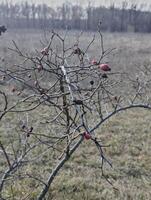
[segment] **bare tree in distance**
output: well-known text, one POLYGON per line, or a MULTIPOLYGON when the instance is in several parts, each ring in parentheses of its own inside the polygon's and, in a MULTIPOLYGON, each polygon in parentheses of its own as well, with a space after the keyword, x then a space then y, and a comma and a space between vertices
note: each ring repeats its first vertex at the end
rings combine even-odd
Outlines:
MULTIPOLYGON (((150 99, 150 69, 146 68, 139 70, 138 76, 131 77, 133 75, 122 71, 115 71, 113 66, 103 62, 104 58, 111 53, 114 49, 105 49, 103 37, 101 30, 101 21, 98 27, 99 41, 95 34, 84 49, 80 43, 81 32, 73 43, 67 45, 68 37, 68 31, 63 34, 53 31, 41 50, 37 50, 36 55, 32 55, 22 52, 14 40, 13 42, 14 46, 13 50, 17 55, 21 57, 23 62, 15 65, 8 69, 1 68, 0 73, 3 77, 3 82, 7 85, 7 80, 12 80, 15 84, 11 87, 12 98, 16 98, 15 103, 8 103, 10 99, 9 94, 5 90, 0 92, 3 100, 2 106, 0 112, 0 123, 3 123, 3 117, 10 114, 18 116, 25 113, 27 119, 21 120, 18 118, 16 131, 18 133, 12 138, 7 138, 7 150, 4 142, 0 141, 0 146, 4 162, 4 167, 1 172, 0 187, 1 198, 5 198, 6 190, 11 187, 12 182, 22 179, 34 179, 38 189, 37 200, 45 199, 53 181, 65 164, 80 146, 85 141, 90 140, 92 145, 94 145, 98 151, 98 157, 100 157, 100 169, 104 178, 114 187, 114 185, 104 173, 104 164, 106 163, 112 168, 112 164, 106 156, 105 151, 106 146, 96 135, 97 130, 112 117, 119 113, 129 109, 141 108, 151 110, 150 99), (45 164, 40 165, 42 173, 29 173, 26 166, 31 165, 37 165, 38 162, 44 162, 44 157, 47 161, 55 153, 53 163, 51 163, 47 173, 42 170, 45 164), (29 125, 29 118, 32 112, 37 112, 40 118, 38 123, 42 125, 42 131, 36 130, 34 123, 29 125), (94 43, 100 41, 100 55, 96 59, 95 55, 89 55, 89 51, 94 43), (47 109, 48 116, 40 115, 39 109, 47 109)), ((22 198, 30 197, 31 192, 22 198)))
POLYGON ((97 25, 100 19, 104 21, 102 28, 102 31, 119 32, 151 32, 150 23, 150 18, 151 14, 150 7, 146 4, 131 3, 127 1, 122 1, 121 4, 112 3, 109 7, 101 6, 95 7, 90 1, 86 7, 84 7, 80 4, 73 4, 68 2, 61 4, 56 8, 49 6, 45 4, 31 4, 26 1, 22 3, 13 3, 12 1, 0 3, 0 23, 5 23, 8 28, 23 29, 29 28, 40 29, 64 29, 64 30, 68 27, 73 29, 82 30, 92 30, 97 31, 97 25))

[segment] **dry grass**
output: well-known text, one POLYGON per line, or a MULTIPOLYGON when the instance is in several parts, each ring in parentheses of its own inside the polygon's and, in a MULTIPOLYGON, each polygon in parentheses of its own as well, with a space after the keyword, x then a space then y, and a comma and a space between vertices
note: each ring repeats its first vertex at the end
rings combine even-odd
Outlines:
MULTIPOLYGON (((113 169, 105 166, 105 172, 112 182, 117 190, 113 189, 101 176, 100 161, 97 149, 92 142, 86 141, 82 144, 78 150, 66 164, 55 180, 52 187, 49 192, 48 200, 52 199, 57 200, 113 200, 151 200, 151 194, 151 135, 150 112, 142 110, 132 110, 132 111, 121 113, 110 120, 97 131, 97 136, 101 139, 104 144, 111 145, 105 149, 107 157, 113 162, 113 169)), ((134 73, 139 66, 144 65, 151 66, 151 44, 150 35, 144 34, 112 34, 104 33, 105 48, 116 48, 116 50, 105 59, 112 66, 113 70, 118 71, 125 70, 134 73)), ((43 39, 43 34, 39 31, 35 33, 26 31, 24 32, 17 31, 15 32, 9 32, 0 38, 0 55, 1 59, 0 64, 6 67, 10 67, 14 63, 19 62, 19 57, 15 57, 7 48, 10 44, 12 39, 16 41, 22 49, 28 52, 32 52, 36 49, 39 49, 43 46, 39 44, 39 38, 43 39)), ((40 188, 33 179, 16 179, 13 186, 8 188, 5 196, 8 198, 11 193, 14 200, 20 200, 24 195, 30 194, 26 199, 34 200, 40 188)), ((50 171, 55 161, 56 155, 48 151, 44 157, 32 165, 28 165, 21 170, 35 175, 39 177, 47 176, 50 171)), ((16 129, 18 129, 18 119, 24 118, 20 113, 17 117, 11 113, 6 116, 0 123, 0 131, 1 139, 7 146, 8 138, 16 138, 16 146, 18 141, 17 140, 16 129)), ((34 125, 34 131, 38 133, 43 133, 43 126, 39 123, 51 113, 44 108, 39 108, 39 110, 35 111, 30 114, 30 123, 34 125)), ((92 37, 92 33, 85 33, 81 38, 81 44, 85 44, 92 37)), ((99 55, 99 47, 97 42, 90 50, 89 53, 95 55, 99 55)), ((68 37, 70 42, 75 38, 76 33, 71 32, 68 37)), ((42 145, 32 153, 37 154, 44 150, 42 145)), ((6 163, 0 160, 0 173, 6 163)), ((52 130, 48 125, 46 132, 50 134, 52 130)), ((59 131, 58 127, 53 127, 53 131, 59 131)), ((18 170, 18 174, 21 172, 18 170)))

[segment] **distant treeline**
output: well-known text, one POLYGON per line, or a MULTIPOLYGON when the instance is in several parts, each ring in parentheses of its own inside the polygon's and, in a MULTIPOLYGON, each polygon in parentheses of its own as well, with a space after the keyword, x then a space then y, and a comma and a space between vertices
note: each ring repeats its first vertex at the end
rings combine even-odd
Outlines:
POLYGON ((115 31, 122 32, 132 31, 133 32, 151 32, 151 13, 149 10, 144 12, 143 8, 135 4, 128 5, 127 1, 123 1, 120 8, 116 7, 114 3, 107 8, 103 6, 98 7, 94 7, 89 4, 86 8, 84 8, 78 5, 74 5, 67 3, 63 4, 59 7, 53 8, 45 4, 40 4, 38 5, 34 4, 30 4, 27 2, 15 4, 11 3, 5 3, 8 1, 4 1, 6 2, 0 3, 0 24, 5 25, 9 28, 29 28, 44 29, 51 28, 64 29, 69 28, 67 29, 88 30, 96 30, 98 22, 102 21, 102 30, 106 31, 115 32, 115 31))

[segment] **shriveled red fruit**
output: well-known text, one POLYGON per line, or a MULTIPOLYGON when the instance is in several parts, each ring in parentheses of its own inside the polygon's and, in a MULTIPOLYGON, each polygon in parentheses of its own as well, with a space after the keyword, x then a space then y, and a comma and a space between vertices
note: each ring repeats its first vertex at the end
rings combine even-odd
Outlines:
POLYGON ((108 78, 107 74, 103 73, 105 74, 102 74, 102 78, 108 78))
POLYGON ((86 132, 84 132, 83 135, 84 135, 84 139, 88 140, 92 138, 91 137, 90 133, 86 132))
POLYGON ((115 96, 114 95, 113 100, 117 101, 119 99, 117 98, 119 97, 115 96))
POLYGON ((73 54, 76 54, 80 56, 80 55, 84 55, 84 52, 79 48, 77 48, 73 50, 73 54))
POLYGON ((27 133, 27 137, 30 137, 30 133, 27 133))
POLYGON ((12 87, 11 92, 13 92, 13 94, 16 90, 16 88, 14 87, 12 87))
POLYGON ((43 66, 42 65, 38 65, 37 68, 39 73, 41 70, 43 70, 43 66))
POLYGON ((27 127, 23 124, 21 128, 24 129, 27 127))
POLYGON ((29 132, 31 133, 33 131, 33 127, 30 127, 29 132))
POLYGON ((93 79, 92 81, 91 79, 90 84, 93 85, 94 83, 93 79))
POLYGON ((94 58, 91 62, 92 65, 98 65, 98 63, 94 58))
POLYGON ((49 50, 46 46, 45 48, 41 50, 41 54, 45 55, 49 55, 48 51, 49 53, 49 50))
POLYGON ((99 66, 101 70, 106 71, 111 71, 111 69, 108 64, 100 64, 99 66))

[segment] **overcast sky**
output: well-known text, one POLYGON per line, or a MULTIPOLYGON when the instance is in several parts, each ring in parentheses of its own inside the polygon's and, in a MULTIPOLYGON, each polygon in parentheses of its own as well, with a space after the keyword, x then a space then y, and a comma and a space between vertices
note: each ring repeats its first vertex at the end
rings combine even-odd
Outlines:
MULTIPOLYGON (((97 6, 101 4, 108 6, 109 5, 113 2, 117 5, 121 5, 124 0, 27 0, 29 3, 46 3, 51 6, 55 7, 60 5, 64 2, 68 2, 73 3, 71 4, 77 3, 84 6, 89 4, 87 3, 90 1, 93 6, 97 6)), ((145 4, 145 3, 149 5, 151 5, 151 0, 127 0, 127 2, 141 4, 145 4)), ((10 1, 13 2, 17 2, 26 1, 24 0, 0 0, 0 2, 10 1)))

